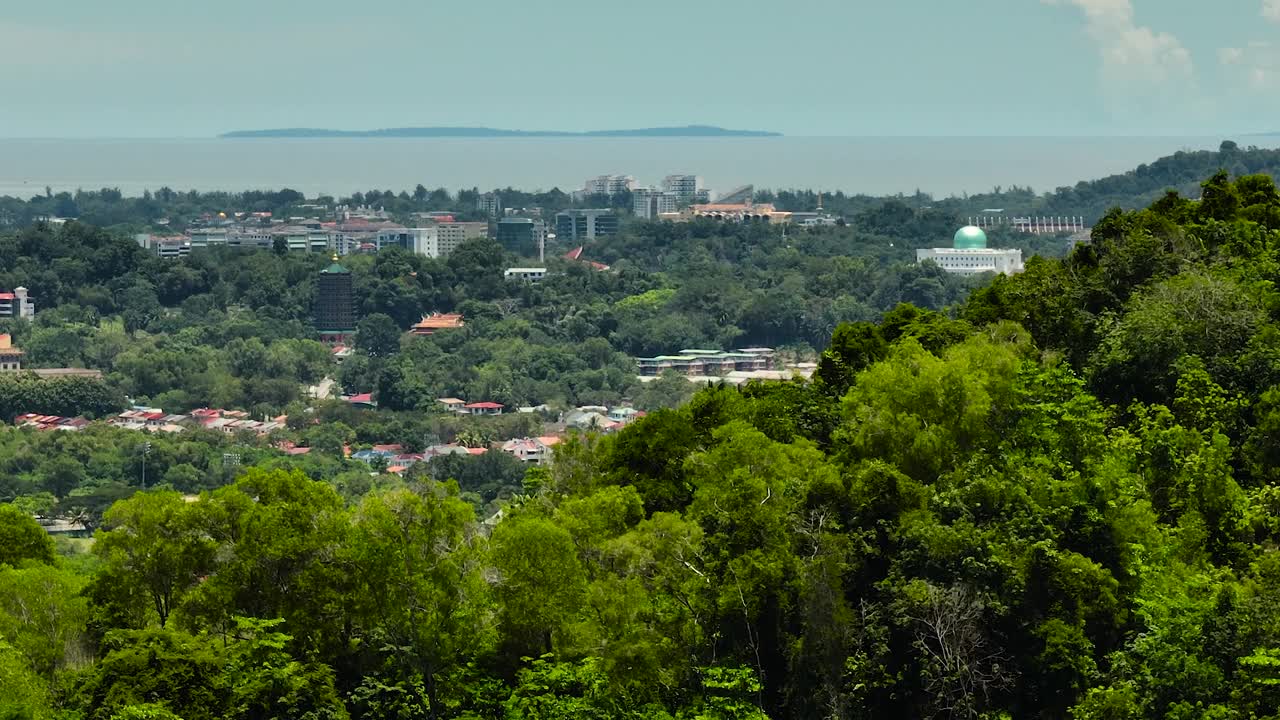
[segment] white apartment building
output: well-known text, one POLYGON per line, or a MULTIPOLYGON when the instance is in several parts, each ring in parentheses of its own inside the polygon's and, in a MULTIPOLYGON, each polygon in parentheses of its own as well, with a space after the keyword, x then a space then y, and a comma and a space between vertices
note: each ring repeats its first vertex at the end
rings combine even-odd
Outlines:
POLYGON ((27 287, 17 287, 11 292, 0 292, 0 318, 16 318, 33 319, 35 314, 35 304, 29 297, 27 287))
POLYGON ((633 201, 633 213, 637 218, 650 220, 657 219, 662 213, 673 213, 678 211, 681 198, 676 193, 649 188, 638 188, 632 191, 633 201))
POLYGON ((679 202, 684 203, 696 202, 701 203, 709 202, 711 191, 703 187, 702 178, 696 175, 680 174, 673 174, 664 178, 662 186, 665 191, 675 194, 679 202))
POLYGON ((376 241, 377 250, 381 251, 391 247, 399 247, 419 255, 434 258, 441 257, 440 238, 438 228, 434 227, 408 228, 385 230, 378 233, 376 241))
POLYGON ((587 196, 596 195, 613 195, 632 191, 636 185, 635 177, 628 175, 601 175, 587 180, 583 187, 583 194, 587 196))

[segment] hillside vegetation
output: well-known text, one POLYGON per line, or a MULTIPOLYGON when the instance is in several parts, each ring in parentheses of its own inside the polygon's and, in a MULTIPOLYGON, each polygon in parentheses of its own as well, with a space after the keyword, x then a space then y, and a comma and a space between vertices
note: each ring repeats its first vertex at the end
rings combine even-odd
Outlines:
POLYGON ((1280 197, 1268 177, 1206 181, 1199 203, 1169 195, 1142 212, 1111 212, 1095 227, 1094 242, 1063 259, 1034 259, 1023 273, 978 290, 952 315, 900 305, 877 322, 839 324, 813 382, 706 389, 680 408, 655 412, 612 437, 582 437, 560 448, 553 466, 527 471, 522 494, 483 523, 451 483, 421 481, 377 489, 348 502, 330 485, 296 472, 255 468, 193 502, 162 490, 137 494, 110 509, 89 558, 59 559, 39 529, 3 506, 0 582, 0 708, 18 718, 539 718, 1072 718, 1079 720, 1275 718, 1280 712, 1280 197))
MULTIPOLYGON (((823 195, 824 206, 829 210, 849 217, 891 203, 914 209, 928 208, 963 218, 978 215, 988 208, 1001 208, 1008 217, 1032 216, 1083 217, 1090 226, 1113 208, 1135 210, 1147 207, 1171 189, 1188 198, 1199 198, 1201 181, 1222 169, 1234 177, 1262 173, 1273 178, 1280 177, 1280 150, 1253 147, 1241 148, 1233 141, 1224 141, 1218 151, 1180 151, 1123 173, 1050 190, 1015 186, 959 197, 937 198, 925 195, 884 198, 828 193, 823 195)), ((818 203, 816 191, 772 191, 763 196, 787 210, 810 210, 818 203)))

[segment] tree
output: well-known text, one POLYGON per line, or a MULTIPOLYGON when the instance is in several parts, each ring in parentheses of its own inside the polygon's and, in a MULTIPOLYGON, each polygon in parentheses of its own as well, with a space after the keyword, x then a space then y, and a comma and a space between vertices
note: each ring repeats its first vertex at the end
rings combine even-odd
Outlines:
POLYGON ((55 558, 54 543, 48 533, 28 514, 11 504, 0 504, 0 566, 7 565, 17 567, 28 561, 52 565, 55 558))
POLYGON ((696 386, 685 377, 672 371, 668 371, 652 382, 644 383, 635 395, 634 402, 636 408, 646 412, 651 412, 662 409, 679 407, 690 399, 696 390, 696 386))
POLYGON ((100 533, 92 551, 104 562, 100 573, 110 576, 111 581, 145 589, 160 626, 165 626, 171 614, 202 575, 212 567, 216 545, 213 539, 207 536, 197 506, 187 503, 179 493, 172 491, 152 491, 137 494, 114 505, 105 515, 105 532, 100 533))
POLYGON ((584 590, 584 579, 570 533, 549 520, 532 516, 519 516, 506 519, 498 525, 493 535, 491 560, 501 579, 496 587, 502 626, 509 647, 519 655, 539 656, 555 649, 555 637, 579 604, 584 590))
POLYGON ((259 718, 263 720, 292 720, 297 717, 312 720, 347 720, 348 714, 334 687, 332 669, 326 665, 298 660, 286 650, 293 638, 275 630, 282 620, 265 621, 246 618, 236 618, 235 643, 230 646, 223 672, 223 682, 228 691, 226 717, 259 718))
POLYGON ((400 348, 401 331, 392 318, 384 313, 375 313, 362 318, 358 324, 356 340, 356 346, 370 357, 375 358, 383 358, 388 357, 398 352, 400 348))
POLYGON ((25 658, 15 649, 7 643, 0 641, 0 717, 9 720, 45 720, 51 717, 47 683, 37 676, 30 668, 25 658))
POLYGON ((219 720, 225 716, 227 693, 223 678, 223 656, 217 648, 202 640, 172 629, 156 629, 140 631, 115 631, 106 636, 101 651, 103 656, 86 674, 80 692, 90 720, 111 720, 117 713, 138 712, 128 708, 158 702, 171 713, 186 720, 219 720))
POLYGON ((353 542, 362 597, 380 642, 393 649, 399 672, 420 680, 425 686, 429 716, 435 719, 441 709, 437 680, 466 654, 477 653, 485 646, 486 587, 469 530, 475 516, 471 507, 457 496, 456 488, 434 483, 417 492, 402 489, 367 495, 356 514, 353 542))
POLYGON ((90 657, 84 636, 88 613, 87 602, 80 595, 84 580, 70 571, 46 565, 34 565, 19 569, 0 566, 0 646, 8 646, 20 652, 33 672, 49 680, 61 669, 82 664, 90 657))
POLYGON ((829 347, 821 356, 815 378, 832 397, 842 397, 852 385, 857 374, 869 366, 884 359, 888 353, 888 344, 881 335, 878 327, 870 322, 841 323, 835 330, 829 347))
POLYGON ((988 640, 983 629, 983 603, 969 590, 961 586, 942 588, 918 581, 907 588, 907 612, 913 626, 916 646, 923 656, 925 688, 930 708, 935 715, 944 714, 951 717, 975 717, 991 705, 994 694, 1013 682, 1004 666, 1002 652, 988 640))
POLYGON ((341 644, 350 609, 343 600, 353 581, 345 552, 352 527, 342 497, 327 483, 312 480, 300 471, 248 469, 235 484, 210 493, 198 503, 196 512, 203 517, 206 531, 218 545, 212 572, 186 596, 181 616, 185 625, 225 635, 234 632, 234 617, 283 618, 294 649, 316 652, 341 644))

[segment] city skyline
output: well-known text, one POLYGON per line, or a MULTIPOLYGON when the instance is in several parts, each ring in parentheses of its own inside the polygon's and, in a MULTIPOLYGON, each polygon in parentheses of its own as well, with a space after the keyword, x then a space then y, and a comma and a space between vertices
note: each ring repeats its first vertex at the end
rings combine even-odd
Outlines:
POLYGON ((484 5, 387 2, 356 15, 332 0, 315 0, 303 15, 291 8, 239 0, 201 6, 144 0, 108 5, 80 0, 55 0, 0 10, 0 62, 19 71, 0 76, 0 93, 22 100, 0 107, 0 137, 208 137, 239 129, 304 126, 343 129, 420 126, 480 126, 572 131, 701 124, 769 130, 796 136, 901 135, 1182 135, 1276 131, 1266 122, 1280 107, 1280 5, 1276 0, 1239 0, 1225 7, 1182 0, 978 0, 965 4, 926 2, 880 3, 803 0, 784 7, 651 0, 640 13, 580 0, 562 0, 551 7, 501 0, 484 5))

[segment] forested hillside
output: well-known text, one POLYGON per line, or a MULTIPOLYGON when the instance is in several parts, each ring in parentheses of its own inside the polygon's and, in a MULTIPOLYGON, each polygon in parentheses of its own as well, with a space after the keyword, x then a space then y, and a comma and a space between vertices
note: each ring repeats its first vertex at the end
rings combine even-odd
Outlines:
MULTIPOLYGON (((1175 190, 1187 198, 1199 198, 1201 181, 1220 170, 1226 170, 1233 176, 1265 174, 1273 178, 1280 177, 1280 150, 1253 147, 1241 148, 1236 142, 1224 141, 1218 151, 1181 151, 1123 173, 1055 189, 1012 186, 958 197, 937 198, 922 194, 891 199, 910 208, 928 207, 960 217, 973 217, 992 207, 1002 209, 1007 217, 1036 216, 1082 217, 1090 226, 1114 207, 1130 210, 1145 208, 1157 200, 1168 190, 1175 190)), ((867 196, 849 196, 836 192, 822 195, 826 209, 851 217, 881 206, 887 199, 867 196)), ((763 196, 787 210, 810 210, 817 204, 817 193, 811 190, 770 192, 763 196)))
POLYGON ((89 556, 61 557, 40 529, 14 509, 0 508, 0 709, 10 716, 40 718, 738 718, 1018 718, 1242 720, 1280 715, 1280 348, 1280 196, 1269 177, 1208 180, 1199 203, 1169 195, 1142 212, 1107 214, 1088 245, 1063 260, 1042 259, 974 294, 953 316, 900 305, 877 322, 837 326, 814 382, 707 389, 682 408, 654 413, 613 437, 586 436, 559 449, 554 465, 526 472, 523 492, 496 517, 480 519, 452 484, 421 479, 347 500, 331 485, 294 471, 254 469, 192 503, 167 490, 138 493, 110 510, 89 556))

